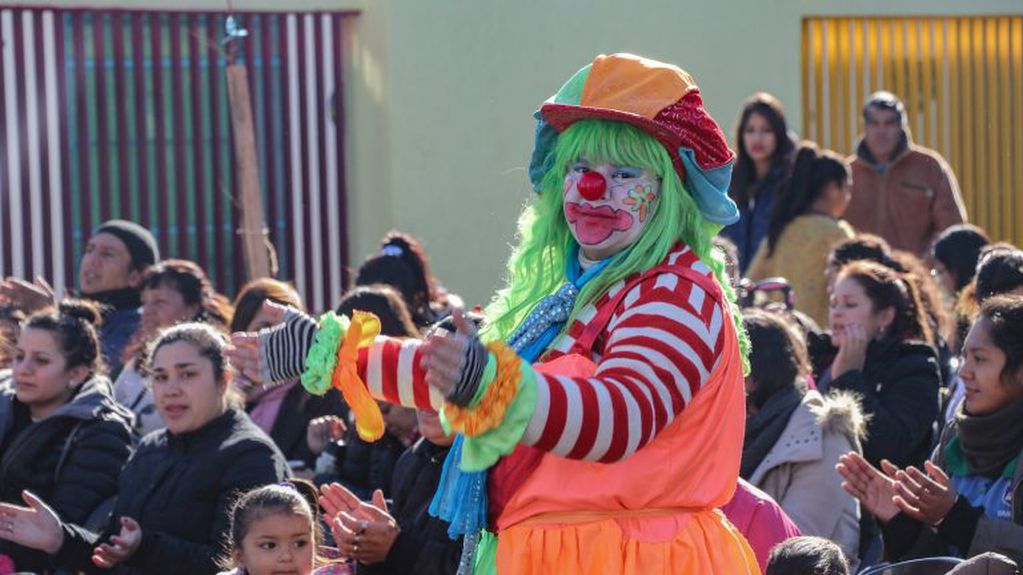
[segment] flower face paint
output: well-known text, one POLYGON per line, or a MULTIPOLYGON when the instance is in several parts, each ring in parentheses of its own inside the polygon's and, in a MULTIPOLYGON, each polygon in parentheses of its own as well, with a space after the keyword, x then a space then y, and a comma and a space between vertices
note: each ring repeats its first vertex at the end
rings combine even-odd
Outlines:
POLYGON ((641 234, 654 211, 659 194, 659 180, 652 172, 638 167, 607 164, 594 165, 581 159, 570 165, 564 181, 563 208, 567 223, 583 254, 589 259, 600 260, 614 255, 631 245, 641 234), (606 191, 601 198, 591 199, 583 195, 579 188, 580 182, 586 173, 589 180, 598 175, 606 180, 606 191))

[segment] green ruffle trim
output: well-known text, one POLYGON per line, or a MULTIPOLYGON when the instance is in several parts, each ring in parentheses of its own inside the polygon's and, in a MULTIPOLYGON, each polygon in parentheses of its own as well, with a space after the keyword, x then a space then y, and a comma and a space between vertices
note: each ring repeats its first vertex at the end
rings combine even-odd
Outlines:
POLYGON ((490 531, 484 529, 481 532, 475 553, 473 571, 473 575, 496 575, 496 555, 498 544, 498 536, 490 531))
POLYGON ((300 380, 303 387, 310 393, 323 396, 331 387, 331 380, 337 364, 337 352, 350 324, 349 318, 330 311, 321 316, 319 320, 319 328, 316 334, 314 343, 307 355, 305 361, 305 370, 302 374, 300 380))
POLYGON ((511 453, 522 438, 535 411, 537 395, 536 383, 531 366, 524 362, 520 362, 520 377, 517 395, 508 407, 503 420, 498 427, 474 437, 465 437, 460 467, 464 472, 482 471, 494 465, 500 457, 511 453))

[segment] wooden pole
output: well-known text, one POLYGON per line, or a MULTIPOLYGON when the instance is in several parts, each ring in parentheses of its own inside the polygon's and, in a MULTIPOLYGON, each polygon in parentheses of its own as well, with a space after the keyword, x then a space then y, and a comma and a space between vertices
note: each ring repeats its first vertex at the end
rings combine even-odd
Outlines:
POLYGON ((247 70, 242 64, 231 64, 227 66, 227 82, 240 194, 241 227, 238 231, 241 235, 247 275, 249 280, 272 276, 271 253, 265 222, 259 178, 257 150, 255 137, 247 70))

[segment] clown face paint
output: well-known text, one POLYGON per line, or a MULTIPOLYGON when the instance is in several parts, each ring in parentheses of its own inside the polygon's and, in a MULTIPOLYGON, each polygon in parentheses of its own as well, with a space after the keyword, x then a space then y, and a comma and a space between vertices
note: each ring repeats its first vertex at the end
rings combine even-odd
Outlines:
POLYGON ((601 260, 613 256, 631 245, 640 236, 654 212, 659 194, 659 179, 652 172, 639 167, 604 164, 595 165, 581 159, 571 164, 564 181, 563 211, 571 232, 585 257, 595 260, 601 260), (601 198, 589 199, 579 190, 581 178, 589 172, 588 180, 598 175, 606 181, 606 190, 601 198))

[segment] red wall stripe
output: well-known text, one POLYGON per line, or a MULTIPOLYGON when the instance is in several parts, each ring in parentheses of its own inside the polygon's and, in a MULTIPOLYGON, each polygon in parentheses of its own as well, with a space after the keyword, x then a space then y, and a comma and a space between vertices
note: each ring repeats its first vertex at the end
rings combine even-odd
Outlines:
POLYGON ((335 95, 334 102, 336 141, 338 190, 339 228, 336 232, 340 237, 340 253, 342 261, 336 264, 341 266, 342 290, 347 289, 350 283, 349 262, 347 246, 348 242, 347 195, 344 127, 345 123, 345 100, 344 67, 343 16, 338 14, 331 18, 333 27, 335 95))
MULTIPOLYGON (((60 143, 61 171, 62 184, 61 189, 61 194, 69 194, 71 190, 71 169, 68 130, 69 124, 66 73, 65 24, 65 12, 55 11, 55 35, 57 66, 58 106, 60 143)), ((66 286, 53 286, 57 288, 74 286, 76 282, 75 252, 74 245, 82 243, 74 238, 72 231, 72 204, 68 198, 63 204, 62 216, 64 228, 64 259, 63 263, 66 286)))
POLYGON ((143 33, 143 15, 139 13, 132 13, 131 18, 132 60, 134 69, 135 137, 134 157, 136 162, 137 190, 141 226, 149 228, 152 224, 150 214, 149 169, 146 103, 148 98, 145 89, 145 67, 143 33))
POLYGON ((75 70, 76 98, 79 171, 78 177, 81 202, 80 216, 82 239, 82 246, 91 235, 92 225, 92 183, 89 159, 88 100, 86 80, 84 37, 84 13, 75 13, 73 17, 73 27, 75 54, 75 70))
MULTIPOLYGON (((286 200, 283 207, 285 214, 286 229, 290 230, 293 235, 302 232, 293 228, 293 204, 290 200, 290 195, 301 191, 292 189, 292 181, 293 169, 290 148, 291 130, 290 126, 291 116, 294 112, 289 90, 290 64, 287 49, 287 16, 280 16, 277 21, 278 41, 277 45, 281 66, 280 80, 278 84, 283 104, 282 109, 281 135, 284 176, 283 180, 285 188, 291 193, 285 195, 286 200)), ((299 254, 292 254, 293 240, 289 238, 287 242, 287 251, 280 251, 284 255, 282 260, 288 264, 288 268, 282 268, 280 276, 296 281, 295 261, 299 254)), ((301 294, 304 299, 306 294, 301 294)))
POLYGON ((182 75, 181 65, 184 57, 181 42, 181 26, 184 16, 179 13, 171 16, 169 43, 171 69, 172 119, 173 126, 175 186, 171 193, 176 199, 175 219, 173 223, 176 239, 175 257, 188 259, 188 238, 184 223, 187 210, 185 176, 186 151, 182 75))
MULTIPOLYGON (((326 264, 330 256, 330 236, 336 232, 330 227, 328 219, 328 190, 326 140, 327 121, 325 116, 324 93, 324 85, 323 22, 319 15, 313 15, 315 58, 314 59, 315 69, 314 83, 316 108, 315 113, 318 151, 317 149, 319 176, 319 214, 321 237, 316 239, 323 242, 322 251, 323 262, 316 263, 323 268, 323 293, 325 309, 331 309, 342 294, 336 291, 339 287, 332 285, 329 268, 326 264)), ((316 189, 309 192, 316 193, 316 189)))
POLYGON ((54 261, 51 255, 53 247, 51 228, 53 224, 47 225, 50 220, 51 194, 54 190, 49 173, 49 125, 46 83, 45 85, 46 69, 43 17, 43 12, 38 12, 34 15, 35 69, 38 124, 41 194, 41 214, 43 245, 42 269, 35 272, 46 278, 53 278, 54 261))
POLYGON ((154 99, 154 109, 153 118, 155 130, 155 151, 157 178, 157 189, 156 198, 158 218, 158 238, 162 257, 169 257, 171 243, 169 232, 169 197, 167 185, 167 159, 168 155, 166 129, 166 122, 163 73, 162 36, 162 18, 157 15, 151 15, 149 29, 151 45, 152 78, 154 99))
MULTIPOLYGON (((310 176, 308 159, 310 154, 307 137, 304 131, 300 136, 300 164, 302 187, 302 228, 304 252, 301 256, 304 260, 304 267, 307 279, 303 296, 304 301, 312 309, 313 302, 312 269, 313 265, 321 265, 321 262, 314 262, 312 258, 311 242, 313 241, 309 199, 307 195, 310 190, 310 176)), ((298 15, 297 20, 297 38, 296 47, 298 55, 298 95, 299 101, 296 108, 299 115, 300 125, 305 126, 308 117, 307 106, 307 90, 306 83, 307 65, 304 52, 304 42, 305 34, 309 33, 306 29, 304 15, 298 15)))
POLYGON ((108 111, 106 77, 105 12, 96 12, 93 17, 93 33, 94 55, 93 59, 95 74, 96 98, 95 103, 97 114, 97 136, 95 149, 90 151, 97 154, 98 158, 99 189, 97 191, 99 210, 99 223, 105 221, 111 217, 110 201, 111 190, 110 181, 110 156, 109 151, 110 139, 108 131, 108 111))
POLYGON ((9 180, 7 146, 12 145, 9 141, 10 136, 6 122, 6 79, 7 73, 5 60, 0 56, 0 144, 2 148, 0 152, 0 222, 2 222, 2 241, 3 247, 0 251, 0 271, 4 276, 9 275, 13 272, 12 263, 12 233, 10 225, 12 220, 11 215, 9 180))
MULTIPOLYGON (((20 193, 22 216, 20 217, 22 234, 22 238, 14 238, 24 266, 23 271, 24 276, 31 279, 37 273, 34 269, 31 255, 32 221, 30 209, 30 186, 27 123, 27 86, 25 81, 19 81, 16 86, 17 96, 18 128, 18 136, 20 148, 18 169, 21 189, 11 193, 20 193)), ((24 11, 18 9, 14 14, 14 39, 15 77, 21 79, 26 79, 23 19, 24 11)))
POLYGON ((194 258, 204 269, 208 269, 211 263, 206 250, 207 244, 205 197, 207 193, 205 186, 204 157, 205 140, 203 134, 201 88, 201 74, 199 37, 203 29, 200 20, 200 15, 192 14, 189 17, 189 51, 191 82, 192 143, 194 179, 194 190, 187 191, 194 197, 195 215, 194 223, 197 250, 194 258))
POLYGON ((110 34, 114 41, 114 78, 115 100, 117 104, 117 113, 114 117, 118 127, 118 177, 120 181, 116 187, 121 192, 119 199, 121 205, 114 204, 113 209, 114 213, 119 213, 122 218, 130 220, 135 218, 134 214, 135 196, 131 188, 131 175, 128 170, 128 90, 125 84, 125 34, 123 14, 111 14, 110 19, 110 34))

